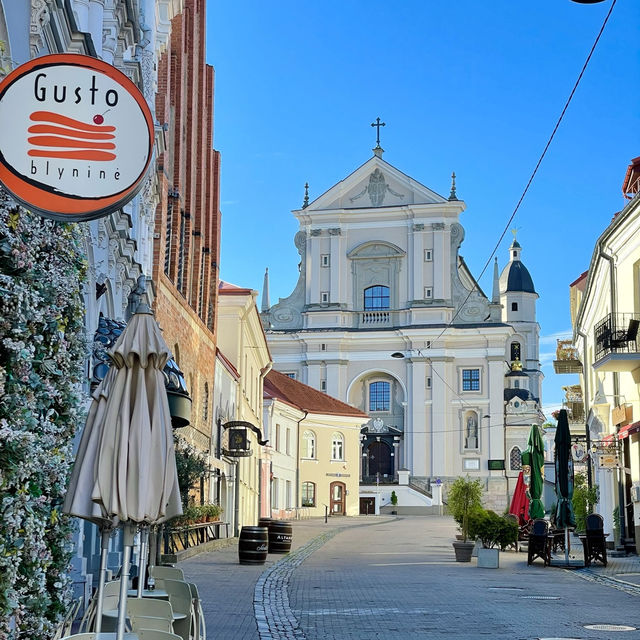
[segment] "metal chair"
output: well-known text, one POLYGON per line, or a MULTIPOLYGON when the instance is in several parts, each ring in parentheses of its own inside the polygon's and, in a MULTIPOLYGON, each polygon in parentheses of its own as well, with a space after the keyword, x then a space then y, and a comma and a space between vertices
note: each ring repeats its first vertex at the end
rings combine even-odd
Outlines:
POLYGON ((190 585, 187 582, 175 580, 158 578, 157 582, 157 586, 167 591, 174 613, 184 614, 185 618, 178 620, 174 620, 174 627, 175 633, 181 636, 185 640, 190 640, 193 632, 195 615, 193 608, 193 604, 190 585))
POLYGON ((173 620, 173 610, 169 601, 144 598, 129 598, 127 601, 127 614, 134 632, 145 629, 161 630, 170 633, 174 633, 173 620))
POLYGON ((194 636, 196 640, 206 640, 206 624, 198 589, 196 583, 188 583, 191 591, 193 611, 194 611, 194 636))
POLYGON ((544 566, 549 566, 551 561, 551 540, 549 534, 549 522, 543 519, 535 519, 533 523, 528 539, 528 555, 527 564, 531 565, 533 561, 537 558, 543 559, 544 566))
POLYGON ((163 631, 157 630, 144 629, 137 632, 139 640, 182 640, 181 636, 173 633, 168 633, 163 631))

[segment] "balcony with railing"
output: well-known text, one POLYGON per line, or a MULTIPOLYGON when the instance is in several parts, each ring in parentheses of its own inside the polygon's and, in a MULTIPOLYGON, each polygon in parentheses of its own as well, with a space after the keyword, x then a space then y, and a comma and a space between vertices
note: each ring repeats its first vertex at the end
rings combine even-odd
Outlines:
POLYGON ((358 328, 375 329, 379 327, 385 327, 396 326, 398 319, 398 312, 387 309, 381 310, 366 310, 357 312, 358 318, 358 328))
POLYGON ((569 374, 582 373, 582 364, 577 350, 573 345, 572 340, 557 340, 556 357, 553 363, 555 374, 569 374))
POLYGON ((600 371, 633 371, 640 366, 640 354, 638 340, 638 330, 640 326, 640 314, 624 313, 609 314, 595 326, 594 331, 595 352, 593 369, 600 371))
POLYGON ((565 401, 564 405, 567 411, 568 419, 570 425, 579 424, 584 425, 585 418, 584 403, 581 385, 572 385, 563 387, 565 394, 565 401))

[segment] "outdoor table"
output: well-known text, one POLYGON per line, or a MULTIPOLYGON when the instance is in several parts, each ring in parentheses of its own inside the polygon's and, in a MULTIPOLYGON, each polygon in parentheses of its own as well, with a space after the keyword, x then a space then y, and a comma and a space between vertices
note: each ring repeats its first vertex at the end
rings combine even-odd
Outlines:
MULTIPOLYGON (((117 632, 101 632, 95 635, 95 640, 116 640, 117 632)), ((129 632, 125 632, 124 636, 124 640, 139 640, 139 637, 137 633, 129 632)), ((75 635, 65 636, 60 640, 75 640, 79 637, 83 637, 83 634, 78 635, 74 634, 75 635)))
MULTIPOLYGON (((118 615, 118 609, 112 609, 108 610, 103 610, 103 618, 112 619, 117 619, 118 615)), ((183 620, 187 618, 187 613, 177 612, 173 611, 173 621, 183 620)))
MULTIPOLYGON (((168 592, 163 589, 156 589, 152 590, 144 589, 142 593, 142 598, 153 598, 157 599, 168 600, 168 592)), ((137 597, 137 589, 128 590, 128 597, 137 597)))

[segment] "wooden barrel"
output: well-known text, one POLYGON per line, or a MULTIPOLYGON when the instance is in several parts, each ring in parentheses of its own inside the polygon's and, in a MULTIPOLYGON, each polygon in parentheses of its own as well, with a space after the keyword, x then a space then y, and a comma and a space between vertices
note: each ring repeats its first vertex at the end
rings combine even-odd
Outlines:
POLYGON ((292 527, 291 523, 277 520, 273 520, 270 525, 269 530, 269 553, 287 553, 291 550, 292 536, 292 527))
POLYGON ((240 533, 238 549, 239 553, 239 564, 264 564, 267 558, 268 548, 268 531, 267 527, 248 526, 243 526, 240 533))
POLYGON ((269 528, 271 524, 274 520, 270 517, 260 517, 258 522, 258 526, 261 527, 265 527, 269 528))

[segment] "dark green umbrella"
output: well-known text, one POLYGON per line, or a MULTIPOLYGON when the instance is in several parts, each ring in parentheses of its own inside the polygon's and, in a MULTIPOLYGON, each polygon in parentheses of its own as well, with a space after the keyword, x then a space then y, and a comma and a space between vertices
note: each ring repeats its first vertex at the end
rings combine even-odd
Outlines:
MULTIPOLYGON (((571 453, 571 439, 566 410, 563 409, 559 411, 555 437, 555 482, 556 502, 555 523, 556 529, 565 529, 565 539, 569 528, 573 528, 576 524, 572 501, 573 495, 574 477, 573 461, 571 453)), ((568 549, 565 541, 565 554, 568 562, 568 549)))
POLYGON ((528 447, 522 454, 522 464, 530 467, 530 474, 528 494, 530 500, 529 509, 529 515, 530 519, 544 518, 544 506, 541 499, 543 487, 544 446, 538 425, 533 424, 528 439, 528 447))

